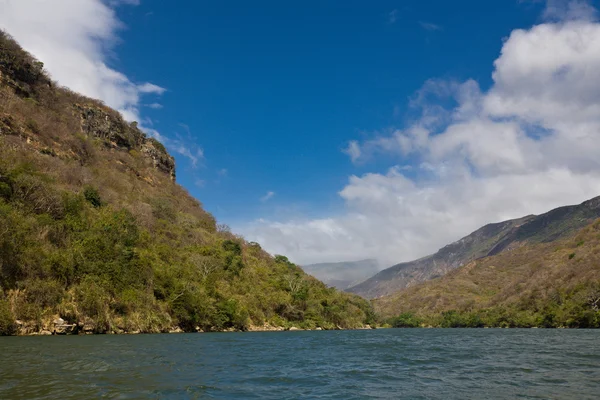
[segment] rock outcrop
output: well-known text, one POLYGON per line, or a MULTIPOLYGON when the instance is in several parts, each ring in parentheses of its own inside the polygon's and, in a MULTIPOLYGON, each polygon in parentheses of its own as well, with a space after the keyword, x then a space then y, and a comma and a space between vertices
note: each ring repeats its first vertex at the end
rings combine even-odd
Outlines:
POLYGON ((112 110, 108 111, 102 108, 92 104, 75 104, 74 108, 81 118, 81 126, 82 132, 89 136, 105 141, 106 144, 114 148, 125 150, 137 150, 149 160, 155 168, 169 175, 175 181, 175 163, 174 159, 160 142, 153 138, 148 138, 137 126, 137 122, 129 123, 125 122, 120 114, 116 113, 112 110))

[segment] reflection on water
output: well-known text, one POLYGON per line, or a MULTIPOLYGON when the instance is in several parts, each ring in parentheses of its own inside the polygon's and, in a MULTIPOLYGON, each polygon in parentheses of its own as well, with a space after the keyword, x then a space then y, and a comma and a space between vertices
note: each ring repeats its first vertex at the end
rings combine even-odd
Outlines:
POLYGON ((191 398, 288 399, 320 398, 331 399, 481 399, 543 398, 562 399, 597 399, 600 392, 600 331, 584 330, 467 330, 420 329, 406 330, 233 333, 119 336, 0 337, 2 360, 0 367, 0 399, 63 398, 162 398, 185 399, 191 398))

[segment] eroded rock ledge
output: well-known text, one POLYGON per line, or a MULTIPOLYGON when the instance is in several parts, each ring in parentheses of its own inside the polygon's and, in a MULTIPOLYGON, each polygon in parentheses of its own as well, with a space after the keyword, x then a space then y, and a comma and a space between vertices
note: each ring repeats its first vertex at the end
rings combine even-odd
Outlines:
POLYGON ((82 132, 89 136, 103 140, 109 145, 115 148, 126 150, 139 150, 141 154, 150 159, 155 168, 169 175, 175 181, 175 163, 174 158, 170 155, 162 144, 154 138, 150 138, 137 127, 137 123, 128 123, 123 120, 120 114, 106 110, 92 104, 75 104, 74 108, 81 118, 81 124, 82 132))

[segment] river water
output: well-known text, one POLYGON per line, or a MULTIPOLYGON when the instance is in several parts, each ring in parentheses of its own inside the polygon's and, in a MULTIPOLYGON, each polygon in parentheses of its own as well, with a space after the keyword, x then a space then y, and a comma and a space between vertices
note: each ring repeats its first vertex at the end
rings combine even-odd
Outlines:
POLYGON ((253 399, 538 399, 600 399, 600 330, 416 329, 388 329, 368 331, 315 331, 244 333, 23 337, 0 337, 0 399, 67 398, 88 399, 92 398, 253 399))

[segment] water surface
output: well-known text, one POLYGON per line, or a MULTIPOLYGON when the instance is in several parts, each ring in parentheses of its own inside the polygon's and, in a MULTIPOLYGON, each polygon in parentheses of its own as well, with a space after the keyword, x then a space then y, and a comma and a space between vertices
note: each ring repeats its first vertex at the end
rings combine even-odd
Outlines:
POLYGON ((335 331, 148 335, 67 336, 55 337, 16 337, 0 338, 0 399, 65 398, 87 399, 100 397, 120 399, 140 398, 275 399, 510 399, 597 399, 600 394, 600 331, 589 330, 425 329, 391 329, 371 331, 335 331))

